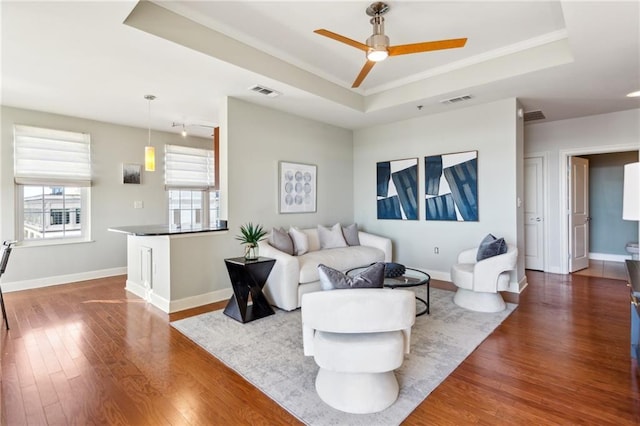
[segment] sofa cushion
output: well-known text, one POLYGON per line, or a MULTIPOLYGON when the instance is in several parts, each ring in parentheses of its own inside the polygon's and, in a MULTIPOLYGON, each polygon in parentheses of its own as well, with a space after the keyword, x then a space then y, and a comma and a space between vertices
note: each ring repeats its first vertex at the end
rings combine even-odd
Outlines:
POLYGON ((307 234, 295 227, 291 227, 289 230, 289 234, 293 243, 293 251, 296 256, 302 255, 309 251, 309 243, 307 234))
POLYGON ((322 264, 318 265, 319 276, 322 290, 346 289, 353 288, 383 288, 385 264, 381 262, 377 262, 358 274, 352 277, 346 275, 340 271, 322 264))
POLYGON ((318 231, 317 227, 313 227, 315 228, 302 229, 302 231, 306 234, 308 238, 309 248, 309 252, 320 250, 320 244, 318 235, 318 231))
POLYGON ((491 234, 488 234, 481 242, 476 256, 476 260, 480 261, 487 258, 506 253, 507 251, 507 245, 504 238, 497 238, 491 234))
POLYGON ((334 225, 330 229, 321 225, 318 225, 318 235, 321 249, 326 249, 342 247, 346 247, 347 245, 343 236, 341 226, 338 222, 334 225))
POLYGON ((360 244, 358 233, 358 228, 356 223, 342 228, 343 235, 346 242, 348 246, 359 246, 360 244))
POLYGON ((294 251, 294 247, 291 238, 287 232, 283 228, 277 229, 278 228, 273 228, 268 240, 269 244, 277 249, 290 255, 293 255, 294 251))
POLYGON ((384 262, 385 254, 381 249, 368 246, 354 246, 348 247, 311 251, 297 258, 300 270, 299 283, 302 284, 313 282, 319 280, 318 265, 321 264, 327 265, 335 269, 342 271, 365 265, 369 265, 374 262, 384 262))

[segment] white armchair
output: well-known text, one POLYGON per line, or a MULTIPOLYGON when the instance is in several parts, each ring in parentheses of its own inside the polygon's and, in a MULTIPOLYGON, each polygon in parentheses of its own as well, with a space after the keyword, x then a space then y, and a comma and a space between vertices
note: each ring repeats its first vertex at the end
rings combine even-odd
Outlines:
POLYGON ((316 378, 316 389, 321 399, 332 407, 345 412, 361 414, 381 411, 395 402, 399 392, 399 386, 393 370, 400 367, 410 347, 411 328, 415 321, 415 294, 407 290, 373 288, 369 289, 343 289, 303 294, 301 308, 304 352, 305 356, 313 356, 320 369, 316 378))
POLYGON ((511 270, 515 269, 516 265, 518 252, 517 247, 509 245, 506 253, 478 261, 476 259, 478 248, 464 250, 458 256, 458 262, 451 267, 451 280, 458 288, 454 297, 454 301, 457 305, 470 310, 484 312, 498 312, 504 310, 506 305, 499 291, 508 290, 511 270))

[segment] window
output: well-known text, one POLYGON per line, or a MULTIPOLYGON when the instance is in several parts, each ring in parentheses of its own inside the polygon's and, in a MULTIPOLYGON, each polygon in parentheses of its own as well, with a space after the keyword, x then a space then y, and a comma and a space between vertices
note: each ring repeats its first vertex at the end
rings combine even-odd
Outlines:
POLYGON ((90 137, 86 134, 46 129, 20 125, 15 125, 14 130, 14 173, 17 192, 17 237, 24 242, 58 239, 89 240, 87 218, 84 223, 81 219, 90 217, 86 213, 88 209, 89 189, 91 182, 90 137))
POLYGON ((174 145, 165 145, 165 181, 169 202, 169 224, 174 226, 189 227, 208 226, 219 218, 219 192, 215 190, 214 165, 214 151, 174 145))

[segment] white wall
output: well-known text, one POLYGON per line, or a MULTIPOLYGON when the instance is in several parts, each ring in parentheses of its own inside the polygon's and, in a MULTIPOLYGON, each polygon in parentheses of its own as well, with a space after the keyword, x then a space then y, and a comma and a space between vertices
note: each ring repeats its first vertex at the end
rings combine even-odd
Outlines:
POLYGON ((134 163, 143 164, 144 146, 148 142, 147 129, 135 128, 65 116, 2 106, 1 113, 0 179, 2 214, 0 225, 0 239, 16 239, 14 198, 15 188, 13 177, 13 124, 22 124, 55 129, 90 133, 91 139, 93 184, 91 190, 91 242, 37 247, 18 247, 12 252, 9 266, 2 278, 4 291, 8 291, 30 287, 69 282, 126 272, 126 235, 106 231, 109 227, 126 225, 167 223, 167 214, 163 175, 163 147, 165 143, 194 146, 211 149, 213 143, 209 139, 190 137, 184 138, 178 134, 152 131, 152 143, 156 148, 156 172, 143 172, 141 185, 122 184, 122 163, 134 163), (135 200, 144 202, 144 209, 134 209, 133 204, 135 200))
MULTIPOLYGON (((355 219, 362 228, 392 238, 394 245, 394 260, 409 266, 429 271, 434 278, 448 279, 450 268, 461 250, 476 246, 487 233, 503 237, 509 242, 516 244, 523 250, 521 209, 516 208, 516 200, 522 189, 522 168, 516 167, 523 162, 517 157, 522 151, 522 131, 517 116, 517 102, 514 98, 441 114, 412 119, 355 131, 354 136, 354 179, 355 219), (478 172, 479 222, 426 221, 424 195, 424 156, 478 150, 478 172), (376 162, 418 157, 419 171, 419 221, 378 220, 376 212, 376 162), (439 254, 434 254, 434 247, 439 247, 439 254)), ((518 281, 524 280, 524 266, 521 260, 516 273, 512 274, 511 291, 518 291, 518 281)))
POLYGON ((548 162, 545 167, 549 185, 545 192, 545 199, 548 204, 549 215, 546 220, 548 240, 546 244, 548 257, 545 262, 547 272, 564 273, 567 267, 566 226, 566 200, 562 193, 562 187, 566 185, 566 180, 560 178, 560 172, 567 168, 560 162, 565 160, 568 153, 572 155, 595 153, 616 152, 640 149, 640 109, 537 124, 532 123, 525 126, 525 157, 540 154, 546 155, 548 162))

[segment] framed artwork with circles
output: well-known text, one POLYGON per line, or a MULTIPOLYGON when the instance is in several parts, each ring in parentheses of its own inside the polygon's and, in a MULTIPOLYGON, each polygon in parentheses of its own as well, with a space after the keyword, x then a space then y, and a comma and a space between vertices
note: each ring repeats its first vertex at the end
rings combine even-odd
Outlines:
POLYGON ((317 174, 317 166, 306 164, 280 161, 279 165, 280 171, 279 194, 279 213, 305 213, 316 212, 317 174))

